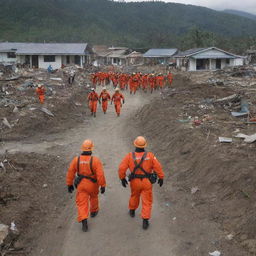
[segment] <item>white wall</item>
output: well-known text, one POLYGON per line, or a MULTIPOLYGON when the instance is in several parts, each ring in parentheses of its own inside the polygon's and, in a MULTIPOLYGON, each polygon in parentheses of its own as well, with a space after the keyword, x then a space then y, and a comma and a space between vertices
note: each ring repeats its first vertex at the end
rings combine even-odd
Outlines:
POLYGON ((7 58, 7 53, 0 53, 0 63, 16 63, 16 60, 18 59, 14 58, 7 58))
POLYGON ((60 56, 55 55, 55 62, 44 62, 44 56, 40 56, 42 55, 38 56, 39 69, 40 68, 46 69, 50 66, 48 65, 51 65, 53 69, 57 69, 61 68, 62 64, 62 57, 60 56))
POLYGON ((242 58, 237 58, 235 59, 234 60, 234 64, 232 65, 236 66, 239 66, 244 64, 244 59, 242 58))
POLYGON ((189 61, 189 65, 188 70, 191 71, 196 71, 196 59, 190 58, 189 61))

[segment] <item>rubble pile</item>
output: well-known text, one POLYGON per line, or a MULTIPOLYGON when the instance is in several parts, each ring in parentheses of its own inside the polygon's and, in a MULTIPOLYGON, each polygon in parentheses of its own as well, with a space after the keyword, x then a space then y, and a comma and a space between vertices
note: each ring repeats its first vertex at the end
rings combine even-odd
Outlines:
MULTIPOLYGON (((75 66, 69 66, 49 74, 47 71, 38 69, 20 69, 4 74, 0 77, 0 127, 1 135, 6 141, 8 138, 8 134, 14 134, 17 129, 27 130, 32 122, 36 123, 41 122, 50 118, 54 118, 54 113, 59 110, 62 105, 64 104, 68 105, 71 98, 76 94, 78 90, 84 91, 84 100, 86 97, 86 93, 89 75, 87 71, 75 66), (40 104, 36 95, 35 90, 38 84, 42 84, 46 90, 46 101, 43 106, 40 104), (68 83, 68 79, 71 73, 75 75, 75 82, 72 86, 68 83)), ((23 132, 20 130, 21 137, 23 132)))
POLYGON ((243 87, 247 87, 256 88, 256 67, 252 66, 242 66, 238 67, 229 67, 221 70, 213 71, 204 71, 192 72, 187 76, 191 79, 193 83, 198 84, 206 84, 214 86, 228 86, 243 87))

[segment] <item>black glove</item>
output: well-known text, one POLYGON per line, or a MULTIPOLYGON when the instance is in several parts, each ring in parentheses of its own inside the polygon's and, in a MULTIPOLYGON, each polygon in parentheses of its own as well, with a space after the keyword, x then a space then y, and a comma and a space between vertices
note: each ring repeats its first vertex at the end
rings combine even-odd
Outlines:
POLYGON ((71 193, 74 191, 74 187, 75 186, 71 185, 69 186, 68 187, 68 192, 71 193))
POLYGON ((162 187, 163 183, 163 179, 159 179, 158 182, 159 186, 162 187))
POLYGON ((105 193, 105 187, 101 187, 100 189, 102 195, 103 194, 105 193))
POLYGON ((123 104, 125 104, 125 101, 123 99, 123 104))
POLYGON ((124 178, 125 179, 121 179, 122 186, 125 187, 126 187, 127 184, 128 186, 128 183, 126 179, 124 178))
POLYGON ((111 100, 111 106, 113 102, 111 100))
POLYGON ((101 101, 99 99, 99 104, 101 104, 101 101))

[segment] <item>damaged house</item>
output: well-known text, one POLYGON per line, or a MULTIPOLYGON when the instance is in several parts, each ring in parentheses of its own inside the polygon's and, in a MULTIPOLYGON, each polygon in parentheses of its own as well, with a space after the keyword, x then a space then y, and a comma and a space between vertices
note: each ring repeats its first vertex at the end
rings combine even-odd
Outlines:
POLYGON ((215 47, 211 47, 209 48, 200 48, 192 49, 179 53, 175 55, 177 68, 188 71, 213 70, 222 69, 226 67, 239 66, 244 64, 245 57, 236 55, 220 49, 215 47))
POLYGON ((126 65, 126 58, 132 51, 131 49, 124 47, 116 47, 98 46, 94 46, 93 49, 94 54, 94 58, 93 65, 95 66, 108 65, 112 65, 119 66, 126 65))
POLYGON ((5 42, 0 44, 0 63, 7 64, 15 64, 26 65, 32 68, 40 68, 47 69, 50 64, 53 69, 58 69, 62 67, 70 64, 74 64, 83 67, 90 63, 92 51, 88 44, 84 43, 15 43, 5 42))
POLYGON ((175 60, 174 55, 179 51, 175 48, 171 48, 169 49, 149 49, 143 56, 145 64, 156 64, 154 65, 160 64, 167 65, 175 62, 175 60))

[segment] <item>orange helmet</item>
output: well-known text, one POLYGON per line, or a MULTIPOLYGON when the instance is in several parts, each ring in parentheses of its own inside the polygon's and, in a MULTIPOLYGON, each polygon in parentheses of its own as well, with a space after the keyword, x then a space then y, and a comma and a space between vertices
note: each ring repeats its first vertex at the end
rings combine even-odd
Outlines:
POLYGON ((138 136, 134 141, 134 146, 138 148, 145 148, 147 146, 147 142, 145 138, 141 136, 138 136))
POLYGON ((92 151, 94 147, 94 146, 93 142, 90 140, 85 140, 82 145, 81 147, 81 151, 87 151, 85 152, 92 151))

